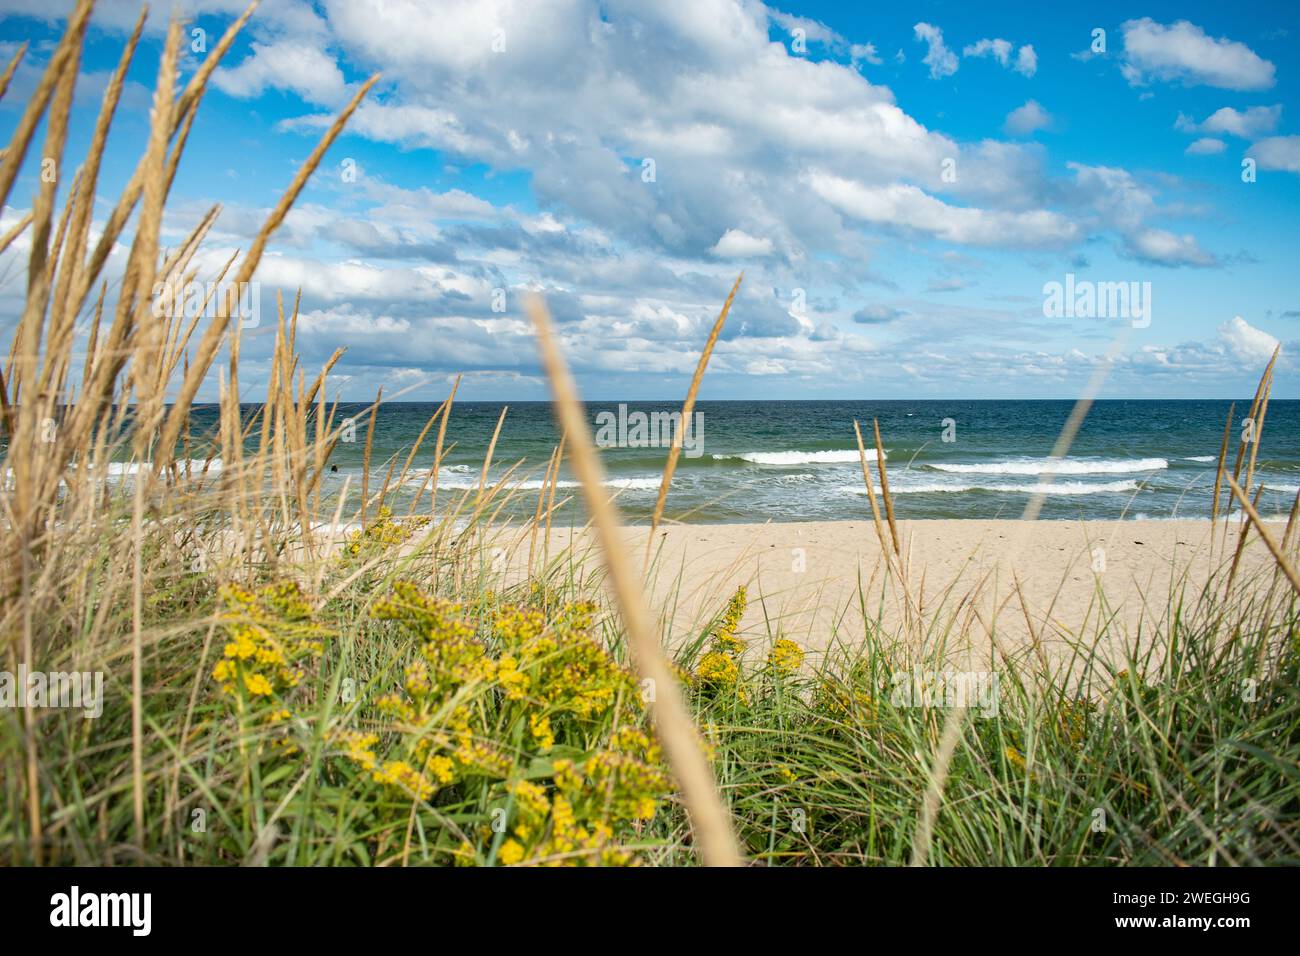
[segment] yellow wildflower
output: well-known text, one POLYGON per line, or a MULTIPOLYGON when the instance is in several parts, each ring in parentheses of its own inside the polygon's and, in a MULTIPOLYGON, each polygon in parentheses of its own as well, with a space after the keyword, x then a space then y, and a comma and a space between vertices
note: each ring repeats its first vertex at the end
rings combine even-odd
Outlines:
POLYGON ((383 766, 372 772, 372 778, 376 782, 399 788, 419 800, 426 800, 434 791, 434 785, 421 773, 404 761, 386 761, 383 766))
POLYGON ((270 696, 273 692, 273 687, 264 675, 257 673, 244 674, 244 684, 247 691, 254 696, 270 696))
POLYGON ((529 718, 530 732, 539 750, 544 752, 549 750, 554 746, 555 738, 549 717, 532 714, 529 718))
POLYGON ((703 656, 697 668, 696 675, 702 682, 729 686, 735 684, 739 675, 739 669, 734 659, 722 653, 716 652, 711 652, 703 656))
POLYGON ((799 645, 790 640, 782 638, 776 641, 768 655, 767 662, 772 671, 780 675, 790 675, 797 671, 804 661, 804 651, 799 645))
POLYGON ((524 847, 514 839, 507 839, 500 848, 498 855, 498 859, 505 865, 513 865, 518 863, 524 858, 525 852, 524 847))

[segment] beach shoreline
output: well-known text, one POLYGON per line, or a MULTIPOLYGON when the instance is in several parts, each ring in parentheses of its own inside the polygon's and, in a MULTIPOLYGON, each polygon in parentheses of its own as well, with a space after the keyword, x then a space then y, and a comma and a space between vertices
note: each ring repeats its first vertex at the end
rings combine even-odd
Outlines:
MULTIPOLYGON (((647 526, 624 526, 621 535, 643 574, 648 601, 665 625, 665 644, 688 642, 740 586, 746 587, 750 605, 740 629, 757 644, 787 636, 816 653, 836 642, 860 641, 869 622, 878 622, 885 631, 904 634, 909 604, 927 626, 913 636, 914 650, 927 650, 943 638, 956 658, 987 657, 991 646, 1014 656, 1035 643, 1065 654, 1071 642, 1102 641, 1113 644, 1167 622, 1171 594, 1197 594, 1216 574, 1223 579, 1236 551, 1241 526, 1236 519, 1214 526, 1203 520, 1092 520, 920 519, 895 522, 907 583, 883 556, 894 549, 889 527, 882 523, 884 550, 871 520, 727 524, 675 524, 659 528, 648 569, 644 563, 647 526)), ((552 529, 548 552, 552 557, 570 547, 585 575, 599 570, 600 562, 589 533, 578 527, 552 529)), ((1273 558, 1256 531, 1250 530, 1237 574, 1239 580, 1272 581, 1273 558)), ((1282 540, 1285 522, 1267 522, 1275 540, 1282 540)))

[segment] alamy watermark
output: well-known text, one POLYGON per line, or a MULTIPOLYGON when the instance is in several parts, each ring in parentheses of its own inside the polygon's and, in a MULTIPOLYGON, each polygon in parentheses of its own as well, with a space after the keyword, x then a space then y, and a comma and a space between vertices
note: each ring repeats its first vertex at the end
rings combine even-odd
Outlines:
POLYGON ((1043 285, 1043 316, 1049 318, 1079 318, 1128 319, 1134 328, 1147 328, 1152 322, 1152 285, 1150 281, 1095 282, 1088 280, 1076 280, 1074 273, 1066 273, 1065 282, 1050 281, 1043 285))
POLYGON ((893 707, 939 707, 977 709, 983 718, 997 717, 999 707, 999 679, 997 673, 977 671, 946 671, 942 672, 914 670, 892 674, 891 678, 892 688, 890 702, 893 707))
POLYGON ((81 892, 79 885, 72 885, 68 893, 55 893, 50 899, 51 911, 49 919, 50 926, 58 928, 99 927, 116 927, 129 928, 136 937, 149 936, 151 931, 151 892, 81 892))
POLYGON ((230 318, 237 318, 242 328, 254 328, 260 324, 261 291, 259 282, 228 282, 212 283, 172 281, 155 283, 152 292, 153 300, 152 307, 155 318, 167 317, 192 319, 200 315, 214 319, 222 309, 229 308, 230 318))
POLYGON ((691 420, 686 421, 684 428, 681 411, 661 412, 628 411, 628 405, 621 403, 616 413, 608 410, 597 413, 595 442, 599 448, 670 448, 679 434, 683 454, 688 458, 699 458, 703 453, 704 431, 704 412, 694 412, 691 420))
POLYGON ((101 717, 103 710, 103 672, 29 671, 26 666, 19 664, 17 674, 7 671, 0 671, 0 708, 53 708, 82 709, 88 719, 101 717))

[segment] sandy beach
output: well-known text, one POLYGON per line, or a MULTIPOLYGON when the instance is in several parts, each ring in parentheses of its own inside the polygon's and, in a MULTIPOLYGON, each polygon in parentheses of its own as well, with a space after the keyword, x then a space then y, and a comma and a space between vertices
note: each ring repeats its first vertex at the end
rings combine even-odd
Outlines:
MULTIPOLYGON (((1104 629, 1110 645, 1122 635, 1136 636, 1167 618, 1170 590, 1186 584, 1188 595, 1198 593, 1216 569, 1229 565, 1237 544, 1237 522, 1233 520, 1224 546, 1222 521, 1212 548, 1209 521, 1095 521, 919 520, 898 522, 899 540, 906 558, 907 598, 896 576, 888 575, 873 524, 869 521, 680 525, 660 529, 646 583, 652 604, 668 626, 669 642, 689 641, 740 584, 748 587, 749 607, 741 625, 744 636, 760 643, 769 636, 788 636, 816 652, 836 641, 861 641, 867 621, 880 620, 925 653, 941 645, 956 663, 986 661, 993 650, 1010 656, 1026 652, 1036 637, 1045 653, 1057 660, 1069 653, 1069 640, 1091 644, 1104 629), (906 626, 908 607, 922 626, 906 626)), ((1273 576, 1255 572, 1272 566, 1272 557, 1257 534, 1250 533, 1238 577, 1266 584, 1273 576)), ((572 543, 576 555, 588 554, 581 573, 590 575, 600 566, 583 531, 552 531, 552 554, 572 543)), ((641 562, 647 529, 633 526, 625 531, 628 546, 641 562)), ((1269 524, 1275 540, 1281 540, 1284 523, 1269 524)))

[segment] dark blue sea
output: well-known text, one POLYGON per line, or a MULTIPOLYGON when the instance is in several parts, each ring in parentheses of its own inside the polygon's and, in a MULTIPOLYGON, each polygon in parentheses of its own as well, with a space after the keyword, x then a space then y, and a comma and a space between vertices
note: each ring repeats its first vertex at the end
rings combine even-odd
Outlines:
MULTIPOLYGON (((708 401, 697 404, 699 426, 690 433, 668 497, 668 516, 697 523, 861 519, 868 514, 852 421, 861 421, 868 449, 873 448, 872 419, 879 421, 896 512, 904 518, 1018 518, 1031 493, 1046 492, 1042 519, 1206 518, 1229 401, 1099 401, 1092 406, 1064 462, 1047 461, 1073 401, 990 401, 708 401)), ((595 403, 587 406, 594 430, 604 423, 602 452, 611 491, 628 520, 644 521, 650 516, 671 433, 638 432, 636 415, 677 411, 669 403, 595 403), (640 444, 657 438, 660 447, 640 444)), ((510 472, 508 514, 531 514, 550 454, 558 439, 549 403, 510 403, 487 480, 491 485, 510 472)), ((1260 509, 1267 515, 1286 515, 1300 487, 1300 401, 1273 401, 1268 408, 1257 459, 1256 482, 1265 485, 1260 509)), ((445 500, 477 487, 484 456, 504 402, 457 402, 450 419, 439 494, 445 500)), ((374 438, 372 489, 382 482, 388 460, 402 462, 436 405, 395 402, 379 409, 374 438)), ((356 495, 366 436, 363 421, 352 443, 340 443, 331 460, 340 469, 327 477, 325 491, 338 490, 349 473, 356 495)), ((1230 464, 1251 403, 1248 396, 1235 402, 1230 464)), ((432 459, 436 426, 416 460, 427 471, 432 459)), ((578 494, 566 467, 560 479, 559 496, 578 494)), ((366 405, 339 406, 338 419, 361 415, 366 405)))

